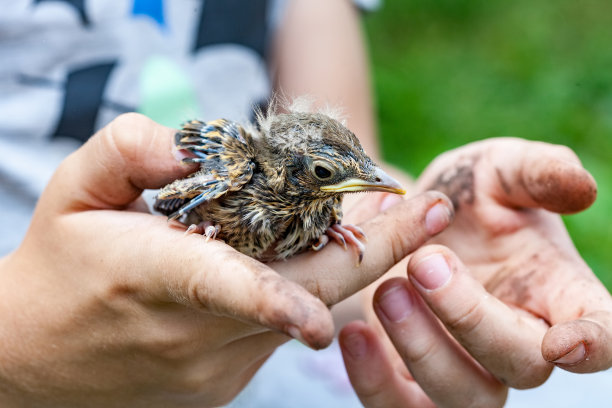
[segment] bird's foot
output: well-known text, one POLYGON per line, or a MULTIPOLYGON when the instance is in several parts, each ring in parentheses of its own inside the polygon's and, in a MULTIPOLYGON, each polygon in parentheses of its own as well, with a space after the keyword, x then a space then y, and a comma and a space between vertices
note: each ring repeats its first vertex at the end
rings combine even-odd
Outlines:
POLYGON ((324 234, 312 245, 312 250, 317 251, 321 249, 329 242, 330 238, 332 239, 342 246, 346 250, 349 244, 354 248, 358 256, 358 265, 361 265, 365 250, 365 244, 360 240, 367 241, 367 239, 362 229, 356 226, 348 224, 344 225, 337 223, 330 226, 324 234))
POLYGON ((185 235, 192 234, 199 234, 204 236, 207 243, 211 239, 215 239, 220 230, 220 225, 214 225, 209 221, 205 221, 198 224, 191 224, 185 232, 185 235))

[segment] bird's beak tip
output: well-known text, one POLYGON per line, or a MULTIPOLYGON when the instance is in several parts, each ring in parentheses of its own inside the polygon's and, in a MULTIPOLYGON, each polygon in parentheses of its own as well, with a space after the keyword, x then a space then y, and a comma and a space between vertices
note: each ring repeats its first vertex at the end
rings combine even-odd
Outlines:
POLYGON ((375 171, 376 179, 376 183, 373 187, 377 186, 381 188, 385 191, 397 194, 402 195, 406 194, 406 191, 397 180, 392 177, 380 168, 378 166, 375 171))

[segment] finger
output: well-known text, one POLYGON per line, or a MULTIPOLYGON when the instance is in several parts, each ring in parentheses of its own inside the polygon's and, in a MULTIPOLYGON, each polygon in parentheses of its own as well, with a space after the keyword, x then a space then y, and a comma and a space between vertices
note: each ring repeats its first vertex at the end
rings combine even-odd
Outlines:
POLYGON ((169 296, 190 306, 220 315, 252 323, 281 332, 313 348, 318 349, 328 346, 333 339, 334 329, 331 313, 323 303, 299 285, 279 275, 268 267, 218 241, 205 242, 206 250, 201 248, 203 243, 201 237, 191 235, 184 238, 193 238, 189 245, 180 245, 180 248, 168 248, 169 255, 177 250, 194 252, 194 256, 182 257, 177 266, 184 272, 179 276, 160 265, 158 279, 162 282, 166 282, 169 296))
MULTIPOLYGON (((526 296, 524 302, 540 312, 553 326, 547 331, 542 344, 542 353, 545 359, 568 371, 579 372, 594 372, 612 367, 612 297, 609 292, 581 259, 572 258, 571 253, 567 248, 549 256, 553 263, 554 278, 538 282, 538 277, 527 275, 519 284, 525 287, 541 287, 539 296, 526 296)), ((532 262, 532 267, 538 267, 537 259, 532 262)))
POLYGON ((496 197, 506 205, 513 207, 540 207, 558 213, 574 213, 588 208, 595 200, 597 193, 597 188, 594 178, 584 169, 575 153, 567 147, 539 142, 533 142, 516 139, 507 139, 506 143, 496 144, 486 152, 486 159, 495 167, 497 178, 495 192, 496 197))
POLYGON ((78 150, 67 158, 59 167, 42 199, 46 201, 45 207, 59 212, 97 208, 122 208, 134 200, 147 188, 158 188, 177 178, 183 177, 197 169, 197 165, 185 165, 179 162, 173 153, 172 142, 175 130, 160 125, 139 114, 130 113, 120 116, 96 134, 78 150))
POLYGON ((542 354, 546 360, 568 371, 579 373, 586 373, 604 370, 612 367, 612 316, 610 310, 604 311, 589 313, 578 319, 558 324, 552 327, 546 334, 542 343, 542 354))
POLYGON ((346 369, 352 385, 360 400, 364 406, 385 408, 390 407, 433 407, 434 405, 417 383, 407 377, 400 374, 387 355, 376 333, 365 322, 355 321, 344 327, 339 334, 339 341, 346 369))
MULTIPOLYGON (((63 217, 62 224, 70 223, 70 234, 75 235, 84 242, 96 242, 96 246, 84 245, 82 258, 112 264, 111 286, 105 289, 103 298, 129 294, 137 295, 140 301, 151 304, 174 302, 219 316, 225 316, 256 326, 254 331, 263 326, 297 339, 314 349, 328 346, 334 335, 333 321, 329 309, 319 300, 299 285, 281 276, 265 265, 216 240, 206 242, 202 237, 194 234, 185 235, 184 230, 170 227, 163 217, 152 217, 147 214, 120 212, 97 212, 95 219, 87 212, 80 212, 63 217), (106 232, 103 240, 98 239, 98 231, 103 228, 106 232), (110 253, 114 259, 105 259, 110 253)), ((110 280, 105 276, 92 276, 91 285, 110 280)), ((233 335, 219 329, 221 337, 231 340, 233 335)), ((237 332, 235 336, 239 337, 245 333, 237 332)))
POLYGON ((379 277, 391 267, 424 243, 428 239, 448 226, 452 218, 452 205, 447 197, 437 192, 427 192, 412 199, 401 202, 370 220, 360 225, 368 238, 362 264, 356 265, 356 256, 352 251, 345 251, 338 245, 328 245, 318 253, 307 253, 294 257, 288 262, 277 262, 270 265, 284 275, 304 286, 328 305, 335 304, 368 285, 379 277))
POLYGON ((473 204, 475 200, 491 197, 501 204, 507 207, 543 208, 558 213, 571 213, 587 209, 596 198, 597 188, 594 179, 582 166, 576 155, 567 147, 539 142, 533 142, 515 138, 496 138, 491 140, 479 141, 441 155, 433 161, 420 178, 418 183, 421 189, 433 189, 443 192, 452 199, 457 208, 466 204, 473 204), (475 193, 474 185, 479 186, 475 193))
POLYGON ((537 386, 547 380, 553 366, 543 359, 540 350, 541 341, 548 327, 544 322, 526 313, 513 310, 495 297, 489 294, 468 272, 463 264, 449 249, 439 246, 429 246, 421 249, 413 254, 408 267, 410 281, 431 309, 453 336, 478 362, 505 384, 517 388, 525 388, 537 386))
POLYGON ((397 350, 407 365, 412 375, 422 388, 439 407, 485 406, 490 407, 503 406, 507 393, 507 388, 485 370, 462 348, 449 336, 405 278, 394 278, 383 283, 376 292, 374 298, 374 308, 379 319, 397 350))
POLYGON ((360 197, 356 196, 351 198, 353 202, 343 218, 343 223, 349 223, 353 224, 362 223, 374 217, 401 202, 405 200, 405 196, 391 193, 383 193, 373 192, 364 197, 360 197))

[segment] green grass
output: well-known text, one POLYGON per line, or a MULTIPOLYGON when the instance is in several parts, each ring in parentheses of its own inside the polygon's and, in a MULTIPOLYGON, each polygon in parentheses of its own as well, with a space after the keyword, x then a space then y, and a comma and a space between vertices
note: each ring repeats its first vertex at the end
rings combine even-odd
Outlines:
POLYGON ((514 136, 567 145, 574 149, 598 181, 599 193, 596 203, 586 212, 564 218, 580 252, 607 287, 612 290, 612 222, 609 215, 612 209, 612 36, 612 2, 601 0, 512 1, 492 0, 385 0, 383 9, 364 18, 373 64, 374 81, 385 158, 416 175, 439 153, 475 140, 496 136, 514 136))

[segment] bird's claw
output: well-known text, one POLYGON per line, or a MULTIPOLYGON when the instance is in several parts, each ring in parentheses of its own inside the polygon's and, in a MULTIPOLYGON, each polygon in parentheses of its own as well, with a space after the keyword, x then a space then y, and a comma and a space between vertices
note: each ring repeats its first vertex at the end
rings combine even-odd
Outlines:
POLYGON ((197 234, 201 234, 201 232, 198 232, 198 226, 195 224, 191 224, 187 230, 185 231, 185 235, 197 234))
POLYGON ((323 248, 328 243, 330 238, 332 239, 342 246, 345 250, 348 249, 348 245, 352 246, 355 249, 358 256, 358 261, 357 266, 361 265, 365 251, 365 246, 361 240, 367 241, 365 234, 361 228, 353 225, 343 225, 336 223, 331 226, 327 229, 326 233, 322 235, 312 247, 313 250, 317 251, 323 248))
POLYGON ((322 248, 326 246, 329 241, 329 237, 327 235, 323 234, 318 239, 315 243, 311 245, 312 250, 317 251, 321 250, 322 248))
POLYGON ((205 238, 205 242, 207 242, 211 239, 215 239, 219 231, 219 227, 218 225, 216 226, 210 225, 205 228, 204 236, 207 238, 205 238))
POLYGON ((194 234, 199 234, 205 236, 205 242, 207 242, 211 239, 215 239, 220 230, 220 225, 213 225, 210 221, 205 221, 198 224, 191 224, 185 232, 185 235, 194 234))
POLYGON ((333 227, 336 225, 340 225, 338 224, 334 224, 334 226, 330 227, 326 232, 329 236, 342 246, 345 250, 347 249, 347 245, 346 240, 342 232, 338 231, 333 227))

